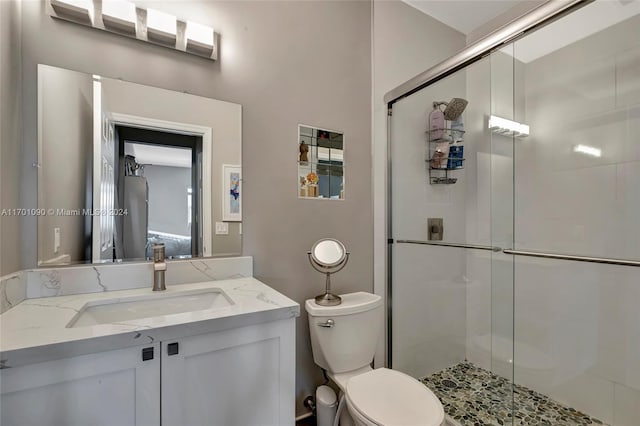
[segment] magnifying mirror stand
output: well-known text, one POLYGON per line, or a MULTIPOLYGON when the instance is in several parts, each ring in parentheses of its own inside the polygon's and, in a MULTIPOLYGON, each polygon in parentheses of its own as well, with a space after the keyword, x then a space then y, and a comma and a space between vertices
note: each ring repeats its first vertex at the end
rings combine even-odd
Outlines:
POLYGON ((326 280, 325 293, 315 297, 315 301, 318 305, 325 306, 333 306, 341 304, 341 297, 335 294, 331 293, 331 286, 330 275, 341 270, 347 264, 350 253, 346 251, 344 262, 334 267, 329 268, 321 266, 314 262, 311 255, 311 252, 308 252, 309 261, 316 270, 326 275, 326 280))

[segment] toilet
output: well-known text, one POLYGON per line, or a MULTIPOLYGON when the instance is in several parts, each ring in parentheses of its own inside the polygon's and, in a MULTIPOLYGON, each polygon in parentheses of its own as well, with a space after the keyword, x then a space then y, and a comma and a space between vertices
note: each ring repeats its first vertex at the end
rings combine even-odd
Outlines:
POLYGON ((383 305, 381 296, 363 292, 341 295, 342 304, 333 306, 320 306, 312 299, 306 300, 305 305, 308 316, 313 355, 315 363, 326 371, 329 378, 337 384, 346 403, 347 410, 343 410, 340 425, 345 426, 352 424, 359 426, 440 426, 446 424, 443 406, 433 392, 417 380, 403 373, 385 368, 371 369, 371 365, 383 325, 383 305))

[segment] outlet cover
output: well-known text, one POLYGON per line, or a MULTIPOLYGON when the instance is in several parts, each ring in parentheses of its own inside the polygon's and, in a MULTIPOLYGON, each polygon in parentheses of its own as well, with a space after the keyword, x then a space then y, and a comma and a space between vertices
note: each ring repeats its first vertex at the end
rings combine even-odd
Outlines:
POLYGON ((227 235, 229 234, 229 230, 228 223, 226 222, 216 222, 215 225, 215 234, 218 235, 227 235))

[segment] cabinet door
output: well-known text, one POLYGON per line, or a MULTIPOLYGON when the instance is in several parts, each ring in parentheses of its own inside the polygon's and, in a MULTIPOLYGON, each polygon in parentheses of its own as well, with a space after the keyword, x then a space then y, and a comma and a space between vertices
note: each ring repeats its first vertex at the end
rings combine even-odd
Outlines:
POLYGON ((294 425, 295 409, 295 319, 286 320, 233 329, 221 332, 184 338, 178 341, 162 342, 162 426, 261 426, 294 425))
POLYGON ((75 357, 0 370, 0 425, 5 426, 124 426, 159 425, 160 403, 160 367, 159 344, 150 345, 75 357), (153 348, 153 358, 143 362, 142 348, 153 348))

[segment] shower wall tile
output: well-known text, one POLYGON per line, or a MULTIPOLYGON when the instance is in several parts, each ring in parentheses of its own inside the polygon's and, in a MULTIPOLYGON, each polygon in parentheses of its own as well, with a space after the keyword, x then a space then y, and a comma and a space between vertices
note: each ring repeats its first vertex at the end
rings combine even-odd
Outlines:
POLYGON ((635 268, 626 268, 609 265, 579 263, 554 260, 519 258, 516 263, 515 296, 515 382, 611 423, 613 414, 613 387, 618 384, 640 392, 640 329, 640 324, 637 320, 637 308, 640 301, 640 272, 635 268))
MULTIPOLYGON (((567 405, 609 424, 613 424, 613 401, 614 383, 596 376, 587 374, 583 374, 574 377, 569 380, 556 383, 546 389, 542 388, 542 393, 563 404, 567 405)), ((516 383, 518 373, 516 371, 516 383)), ((579 356, 578 352, 575 356, 579 356)))
POLYGON ((393 368, 417 378, 440 370, 465 359, 466 327, 466 313, 465 296, 467 283, 461 278, 460 270, 463 264, 463 254, 461 249, 439 250, 439 248, 407 245, 397 245, 394 255, 393 324, 393 345, 396 349, 393 354, 393 368))
POLYGON ((596 364, 592 368, 595 374, 622 385, 640 391, 640 323, 637 312, 640 301, 640 273, 633 268, 623 268, 612 266, 602 266, 598 268, 600 277, 607 277, 601 283, 598 325, 598 356, 596 364))
POLYGON ((636 47, 621 53, 616 57, 616 82, 617 106, 631 106, 640 104, 640 81, 637 74, 640 72, 640 47, 636 47))
POLYGON ((637 426, 640 421, 640 391, 616 384, 614 390, 614 418, 613 425, 618 426, 637 426))
POLYGON ((492 326, 491 319, 492 296, 491 289, 491 254, 487 252, 469 251, 467 255, 467 276, 469 280, 466 289, 466 360, 486 370, 491 371, 492 362, 491 341, 492 326))
MULTIPOLYGON (((617 223, 620 231, 616 233, 618 247, 615 251, 620 257, 634 259, 640 259, 640 226, 638 222, 640 215, 640 161, 635 161, 618 165, 616 178, 617 182, 616 191, 616 200, 614 208, 617 214, 615 219, 617 223)), ((635 143, 640 147, 640 138, 635 143)), ((640 136, 640 126, 638 132, 638 139, 640 136)))

